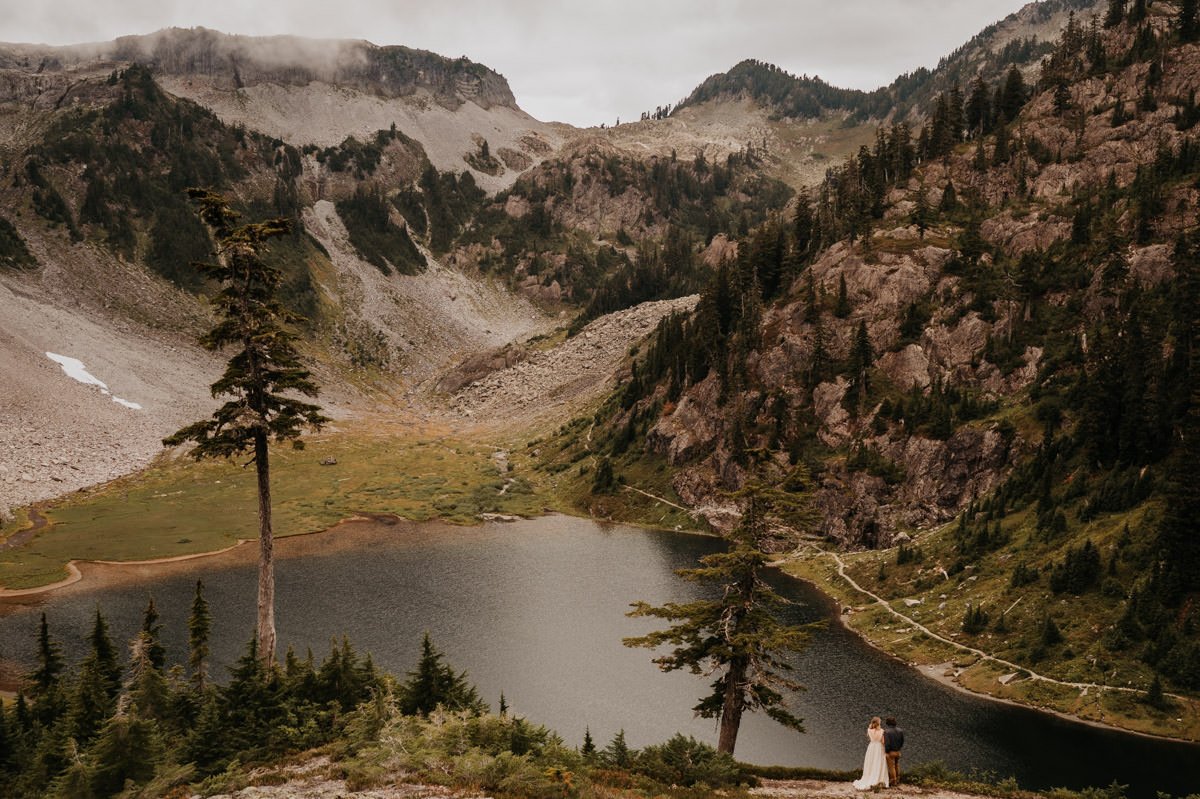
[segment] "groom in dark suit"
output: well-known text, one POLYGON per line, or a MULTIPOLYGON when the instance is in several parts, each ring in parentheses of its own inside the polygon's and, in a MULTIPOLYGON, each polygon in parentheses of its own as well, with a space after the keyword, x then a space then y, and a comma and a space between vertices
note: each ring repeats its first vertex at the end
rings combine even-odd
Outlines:
POLYGON ((900 785, 901 777, 899 766, 899 761, 904 743, 904 730, 898 727, 895 717, 886 717, 884 724, 883 740, 890 786, 900 785))

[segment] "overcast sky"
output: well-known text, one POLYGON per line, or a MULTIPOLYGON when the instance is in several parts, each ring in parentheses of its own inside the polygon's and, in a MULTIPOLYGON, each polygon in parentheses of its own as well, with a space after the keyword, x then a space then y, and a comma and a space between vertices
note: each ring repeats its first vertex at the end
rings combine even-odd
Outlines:
POLYGON ((539 119, 564 121, 583 126, 637 118, 641 111, 681 99, 706 77, 749 57, 771 62, 797 74, 817 75, 836 85, 871 90, 918 66, 930 66, 986 26, 1025 5, 1025 0, 595 0, 270 0, 0 0, 0 41, 63 44, 106 40, 170 26, 201 26, 248 35, 292 34, 325 38, 358 38, 431 50, 452 57, 465 55, 498 71, 508 79, 520 106, 539 119))

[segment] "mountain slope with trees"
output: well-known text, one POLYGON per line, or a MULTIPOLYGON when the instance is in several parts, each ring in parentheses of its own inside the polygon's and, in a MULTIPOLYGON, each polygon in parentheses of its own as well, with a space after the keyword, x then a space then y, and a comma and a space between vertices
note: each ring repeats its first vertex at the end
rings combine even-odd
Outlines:
MULTIPOLYGON (((865 557, 851 575, 894 601, 921 604, 917 618, 941 631, 1062 679, 1196 694, 1196 560, 1200 545, 1193 523, 1196 396, 1196 182, 1200 172, 1193 111, 1200 58, 1189 7, 1136 3, 1114 20, 1073 18, 1034 79, 1015 68, 969 95, 939 94, 919 130, 893 123, 795 206, 739 240, 737 255, 718 266, 693 315, 666 320, 633 365, 626 387, 598 414, 590 448, 607 456, 615 481, 644 460, 669 464, 676 493, 720 528, 730 524, 732 500, 722 498, 752 481, 781 484, 795 464, 805 466, 824 519, 812 529, 834 547, 894 548, 886 559, 865 557)), ((1123 708, 1157 731, 1188 735, 1164 711, 1176 700, 1123 708)))

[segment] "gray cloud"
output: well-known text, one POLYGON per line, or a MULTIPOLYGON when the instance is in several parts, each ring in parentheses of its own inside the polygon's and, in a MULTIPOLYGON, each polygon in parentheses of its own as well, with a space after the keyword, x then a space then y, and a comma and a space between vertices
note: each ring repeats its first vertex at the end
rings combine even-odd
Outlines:
POLYGON ((745 57, 769 61, 797 74, 819 75, 835 85, 869 89, 888 83, 899 74, 921 66, 931 66, 984 27, 1024 5, 1023 0, 785 0, 610 0, 602 3, 559 0, 387 0, 40 0, 0 0, 0 40, 60 44, 105 40, 171 26, 203 26, 248 35, 292 34, 324 38, 353 38, 427 49, 452 57, 465 55, 506 75, 521 106, 538 118, 588 125, 636 118, 641 111, 682 98, 708 75, 725 70, 745 57))

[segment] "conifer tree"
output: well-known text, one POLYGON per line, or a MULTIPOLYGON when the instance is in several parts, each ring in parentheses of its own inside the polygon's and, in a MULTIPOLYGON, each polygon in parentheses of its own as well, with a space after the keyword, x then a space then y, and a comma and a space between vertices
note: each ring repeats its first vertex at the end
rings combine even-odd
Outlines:
POLYGON ((839 276, 838 291, 834 315, 838 318, 845 318, 849 316, 851 311, 848 295, 848 290, 844 274, 839 276))
POLYGON ((43 611, 41 617, 37 643, 37 668, 28 676, 34 685, 35 697, 49 693, 52 689, 58 685, 64 666, 59 646, 50 637, 46 615, 43 611))
POLYGON ((99 796, 111 796, 121 791, 129 780, 136 785, 147 782, 154 776, 156 769, 162 758, 164 748, 155 722, 126 712, 118 712, 107 722, 91 752, 95 765, 91 789, 99 796))
POLYGON ((965 124, 969 137, 980 137, 989 132, 991 115, 991 103, 990 92, 981 75, 976 75, 971 86, 971 90, 964 109, 965 124))
POLYGON ((150 664, 161 673, 166 667, 166 655, 165 648, 161 642, 161 626, 158 622, 159 616, 153 597, 150 597, 144 613, 141 631, 146 637, 146 656, 150 664))
POLYGON ((115 648, 108 634, 107 624, 97 607, 91 639, 92 650, 81 666, 71 693, 67 722, 74 740, 82 745, 91 741, 115 709, 115 701, 120 689, 120 667, 117 661, 115 648))
POLYGON ((239 216, 222 196, 202 189, 189 189, 189 194, 217 241, 217 263, 199 265, 203 273, 222 287, 213 301, 218 313, 218 322, 200 341, 209 349, 237 348, 221 378, 211 386, 214 397, 231 396, 209 419, 193 423, 164 440, 166 446, 196 442, 191 454, 196 458, 228 458, 251 451, 257 474, 260 548, 257 612, 258 652, 266 667, 275 662, 274 566, 268 442, 291 441, 296 448, 303 448, 299 438, 302 428, 319 429, 327 420, 316 405, 296 399, 296 394, 314 398, 319 390, 299 361, 294 334, 285 326, 297 318, 285 309, 277 296, 282 277, 280 271, 265 264, 260 256, 270 239, 288 233, 291 225, 285 218, 235 226, 239 216))
POLYGON ((129 711, 141 719, 157 720, 161 721, 169 718, 171 711, 171 690, 163 671, 155 662, 155 640, 148 632, 142 631, 130 642, 130 677, 127 687, 129 711))
POLYGON ((1026 101, 1026 87, 1022 73, 1014 64, 1007 74, 1003 88, 1003 92, 998 110, 998 115, 1002 114, 1004 118, 1010 121, 1016 120, 1026 101))
POLYGON ((865 320, 861 320, 855 334, 854 341, 851 348, 849 369, 850 375, 850 388, 847 396, 853 396, 857 408, 861 408, 869 390, 869 371, 873 363, 873 352, 865 320))
POLYGON ((197 580, 191 611, 188 622, 189 638, 189 655, 188 664, 191 681, 198 692, 204 692, 207 682, 207 661, 209 653, 209 638, 211 619, 207 602, 203 595, 203 581, 197 580))
POLYGON ((107 623, 98 607, 95 616, 93 630, 89 638, 91 645, 91 652, 84 665, 93 664, 104 681, 106 691, 110 697, 115 699, 120 689, 121 667, 117 657, 116 649, 109 634, 107 623))
POLYGON ((593 760, 598 752, 590 732, 590 727, 585 727, 585 734, 582 746, 579 753, 584 756, 585 760, 593 760))
POLYGON ((431 642, 427 632, 423 638, 421 655, 414 671, 409 672, 407 681, 400 687, 399 710, 406 715, 427 715, 439 706, 452 710, 465 710, 475 713, 482 713, 487 709, 467 679, 466 672, 456 674, 450 666, 443 662, 444 656, 431 642))
POLYGON ((622 727, 601 753, 602 761, 607 765, 614 768, 627 769, 633 765, 637 753, 630 749, 626 741, 625 732, 622 727))
POLYGON ((743 712, 761 710, 777 722, 802 732, 802 720, 788 710, 786 692, 800 690, 799 684, 788 675, 793 669, 784 655, 804 649, 812 627, 787 625, 780 617, 780 610, 788 603, 763 580, 762 573, 771 557, 760 549, 767 526, 767 512, 801 519, 810 512, 806 496, 751 486, 736 495, 746 505, 740 526, 732 535, 729 550, 700 558, 700 567, 676 571, 683 578, 719 588, 718 597, 655 607, 643 601, 633 603, 629 616, 660 618, 672 623, 667 629, 623 640, 626 646, 652 648, 671 646, 672 650, 653 659, 664 672, 685 669, 697 674, 716 674, 711 692, 693 708, 700 717, 719 719, 718 751, 733 754, 743 712))

